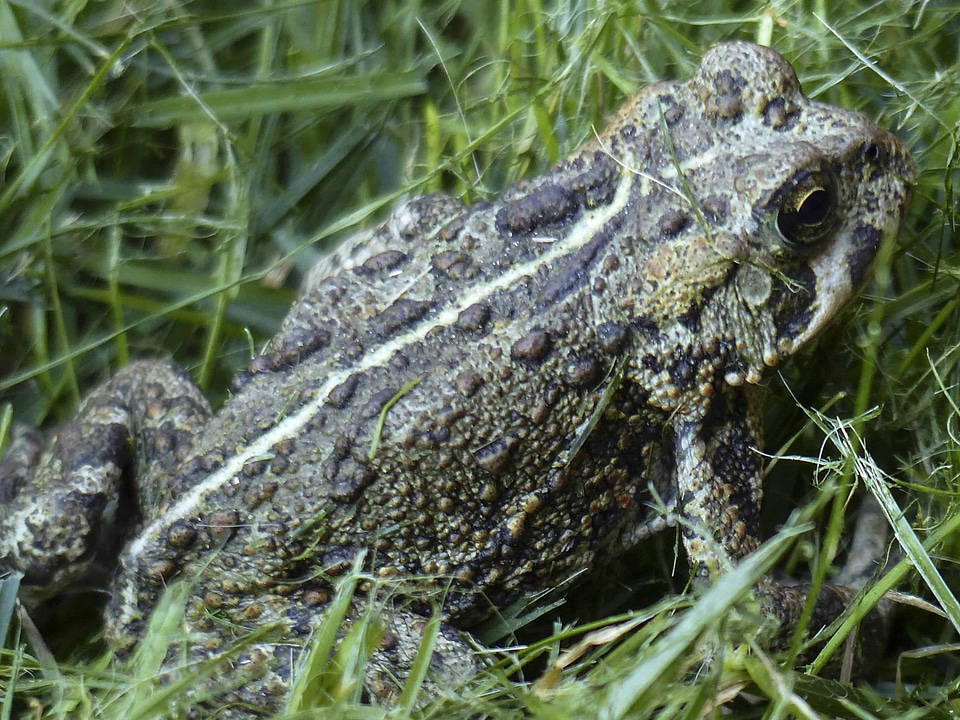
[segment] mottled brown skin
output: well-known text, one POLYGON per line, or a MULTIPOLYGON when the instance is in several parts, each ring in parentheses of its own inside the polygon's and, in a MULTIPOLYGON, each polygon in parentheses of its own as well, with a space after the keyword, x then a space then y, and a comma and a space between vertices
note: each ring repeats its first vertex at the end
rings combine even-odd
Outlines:
MULTIPOLYGON (((380 230, 358 238, 312 273, 276 338, 237 381, 233 398, 215 415, 181 372, 156 363, 133 363, 87 398, 75 422, 61 429, 38 458, 25 434, 3 463, 0 490, 12 499, 0 513, 0 555, 36 586, 62 585, 82 576, 114 530, 100 515, 122 488, 134 495, 141 520, 127 531, 106 617, 108 636, 128 647, 137 641, 164 585, 184 576, 194 582, 186 613, 198 655, 214 651, 244 629, 278 622, 286 645, 296 646, 320 623, 335 580, 364 548, 368 570, 378 576, 436 576, 447 592, 438 672, 462 673, 462 646, 453 632, 524 594, 552 585, 678 520, 693 571, 707 579, 757 547, 761 493, 760 404, 764 371, 789 357, 858 294, 882 241, 897 233, 907 203, 913 163, 900 142, 862 116, 805 99, 790 65, 769 49, 736 42, 709 50, 690 82, 652 85, 628 102, 604 133, 540 177, 517 184, 492 203, 467 208, 447 197, 419 197, 399 207, 380 230), (672 511, 664 516, 653 511, 651 487, 672 511), (373 442, 378 419, 390 400, 379 442, 373 442)), ((417 635, 411 609, 396 610, 391 646, 378 653, 368 684, 375 693, 389 692, 389 673, 403 678, 417 635)), ((288 663, 265 644, 254 657, 265 676, 248 682, 238 696, 269 711, 283 701, 288 663)), ((790 623, 803 599, 797 591, 766 584, 771 612, 790 623)), ((842 592, 823 598, 824 616, 835 615, 842 592)))

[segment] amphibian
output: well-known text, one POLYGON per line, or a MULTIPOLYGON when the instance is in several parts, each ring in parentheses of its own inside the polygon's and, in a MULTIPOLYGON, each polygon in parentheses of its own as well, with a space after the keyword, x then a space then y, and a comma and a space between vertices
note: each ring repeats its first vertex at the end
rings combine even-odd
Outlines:
MULTIPOLYGON (((771 49, 732 42, 708 50, 689 82, 654 84, 630 99, 604 132, 542 175, 513 185, 492 202, 469 206, 444 195, 414 198, 310 275, 276 337, 237 379, 231 399, 215 414, 182 371, 154 360, 132 363, 87 397, 74 420, 46 437, 18 430, 0 468, 0 557, 7 568, 20 569, 37 599, 82 579, 114 547, 120 550, 105 617, 107 638, 128 649, 136 644, 164 586, 180 578, 192 583, 186 613, 195 657, 214 653, 251 628, 278 624, 280 641, 262 644, 244 657, 245 685, 233 696, 267 712, 281 707, 298 649, 323 618, 336 580, 364 550, 367 572, 380 577, 430 576, 447 588, 436 671, 457 673, 457 631, 517 598, 555 584, 678 521, 693 573, 707 579, 757 547, 762 465, 760 407, 764 376, 813 338, 863 288, 880 245, 898 232, 908 201, 913 161, 901 143, 862 115, 806 99, 789 64, 771 49)), ((389 694, 407 672, 419 606, 399 606, 367 682, 372 694, 389 694)), ((769 584, 773 598, 790 590, 769 584)))

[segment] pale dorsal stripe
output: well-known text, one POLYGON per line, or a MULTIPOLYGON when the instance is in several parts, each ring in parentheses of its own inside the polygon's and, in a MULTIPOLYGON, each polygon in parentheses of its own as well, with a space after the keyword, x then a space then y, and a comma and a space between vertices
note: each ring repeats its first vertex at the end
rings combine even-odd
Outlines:
POLYGON ((143 529, 125 550, 124 555, 136 557, 152 544, 167 525, 193 515, 205 496, 213 492, 235 477, 249 460, 267 454, 274 445, 286 438, 298 435, 325 402, 330 392, 354 373, 361 373, 385 364, 396 351, 422 340, 433 328, 453 325, 463 310, 494 293, 516 286, 524 276, 535 276, 541 266, 553 264, 558 258, 575 252, 591 240, 614 216, 625 208, 630 198, 636 175, 624 174, 611 203, 586 212, 567 237, 550 245, 540 256, 528 262, 516 265, 492 281, 471 288, 437 315, 421 322, 407 332, 377 346, 351 366, 331 373, 312 400, 285 418, 238 453, 225 461, 223 466, 208 475, 204 481, 189 489, 178 502, 143 529))

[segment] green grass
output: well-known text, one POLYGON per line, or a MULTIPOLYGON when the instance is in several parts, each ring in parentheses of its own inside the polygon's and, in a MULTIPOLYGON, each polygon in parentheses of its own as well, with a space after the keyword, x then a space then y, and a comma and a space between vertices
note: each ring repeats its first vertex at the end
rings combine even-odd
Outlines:
MULTIPOLYGON (((161 2, 155 0, 0 3, 0 427, 1 438, 9 421, 49 425, 70 418, 84 391, 134 357, 168 357, 186 367, 218 406, 231 378, 274 331, 293 298, 298 277, 325 251, 357 227, 371 225, 401 194, 444 191, 471 202, 491 197, 508 183, 542 170, 595 133, 629 94, 651 81, 688 77, 705 47, 734 37, 769 43, 795 64, 807 94, 867 114, 907 142, 919 166, 914 203, 902 234, 861 303, 771 385, 767 449, 818 461, 778 460, 771 471, 766 515, 770 530, 802 499, 810 532, 779 535, 756 562, 745 565, 678 615, 676 598, 609 620, 632 623, 615 644, 600 635, 563 674, 531 666, 523 676, 533 689, 501 678, 536 655, 553 659, 599 625, 559 626, 555 637, 539 637, 526 653, 497 655, 499 679, 480 679, 423 709, 430 717, 596 717, 699 718, 727 697, 734 717, 809 717, 808 708, 835 717, 947 717, 958 690, 956 657, 938 650, 956 640, 959 534, 954 530, 960 469, 960 342, 960 263, 953 192, 960 116, 960 9, 949 2, 674 3, 537 0, 449 2, 161 2), (762 624, 745 591, 771 561, 801 577, 825 570, 842 538, 846 487, 856 479, 883 495, 897 523, 899 589, 944 603, 949 619, 906 608, 878 683, 851 688, 781 668, 759 648, 747 654, 742 641, 762 624)), ((163 717, 149 665, 118 667, 82 651, 39 664, 13 640, 0 665, 0 720, 17 712, 32 717, 163 717)), ((346 691, 333 717, 381 717, 385 711, 356 706, 346 691)))

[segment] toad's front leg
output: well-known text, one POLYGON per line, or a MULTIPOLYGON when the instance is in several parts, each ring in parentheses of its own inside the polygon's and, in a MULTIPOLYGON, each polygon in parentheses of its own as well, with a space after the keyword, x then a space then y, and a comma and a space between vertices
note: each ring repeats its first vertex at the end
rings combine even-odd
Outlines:
MULTIPOLYGON (((711 409, 702 420, 675 420, 675 448, 681 530, 692 572, 701 579, 710 580, 759 546, 759 513, 762 495, 762 459, 758 450, 761 438, 760 413, 760 394, 754 386, 730 389, 712 403, 711 409)), ((847 585, 824 585, 820 590, 806 634, 811 637, 839 617, 880 560, 883 543, 873 542, 869 559, 860 553, 856 562, 864 566, 842 578, 847 585)), ((778 620, 779 627, 772 644, 779 648, 786 647, 799 623, 810 591, 810 585, 784 585, 766 578, 757 586, 757 596, 765 614, 778 620)), ((863 622, 863 634, 875 648, 885 637, 889 613, 885 607, 871 612, 863 622)), ((875 540, 876 530, 864 531, 862 522, 857 531, 857 541, 875 540)))

